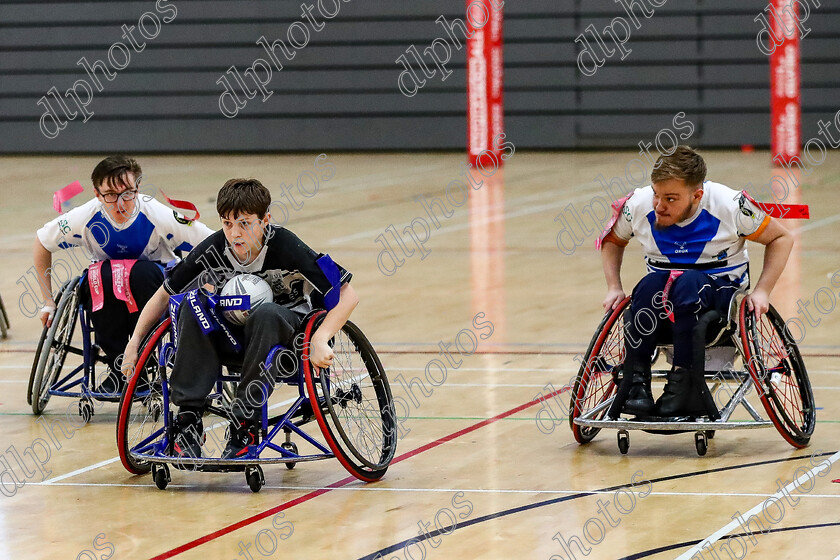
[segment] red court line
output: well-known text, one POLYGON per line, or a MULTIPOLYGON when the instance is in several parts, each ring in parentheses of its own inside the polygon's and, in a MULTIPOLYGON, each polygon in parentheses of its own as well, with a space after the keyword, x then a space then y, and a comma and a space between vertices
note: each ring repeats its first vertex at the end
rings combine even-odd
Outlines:
MULTIPOLYGON (((325 487, 311 492, 213 532, 149 559, 150 560, 161 560, 170 558, 261 520, 299 504, 306 502, 328 492, 333 489, 342 487, 358 479, 350 476, 325 487)), ((485 426, 512 415, 569 390, 569 385, 565 387, 482 421, 431 442, 397 457, 393 460, 391 464, 397 463, 439 446, 454 439, 477 430, 485 426)))

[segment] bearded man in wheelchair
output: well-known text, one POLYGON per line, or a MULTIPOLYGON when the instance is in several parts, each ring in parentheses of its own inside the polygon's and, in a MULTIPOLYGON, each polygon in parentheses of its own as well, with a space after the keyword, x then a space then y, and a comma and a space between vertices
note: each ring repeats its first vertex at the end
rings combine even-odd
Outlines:
POLYGON ((706 179, 706 166, 702 157, 690 147, 679 145, 671 153, 658 157, 651 174, 651 185, 637 189, 613 204, 614 216, 599 240, 607 290, 603 305, 605 309, 615 309, 626 298, 620 275, 625 248, 634 236, 641 242, 648 272, 633 289, 629 315, 625 319, 625 350, 624 375, 633 377, 622 411, 630 415, 666 417, 705 415, 707 409, 699 392, 693 387, 691 375, 694 355, 693 333, 705 311, 714 310, 726 318, 733 294, 750 286, 747 240, 765 245, 763 268, 754 288, 746 297, 747 310, 758 316, 768 311, 770 294, 785 266, 793 244, 793 237, 778 221, 770 216, 745 192, 740 192, 706 179), (658 343, 669 338, 673 341, 673 365, 662 394, 656 402, 651 391, 651 362, 658 343))

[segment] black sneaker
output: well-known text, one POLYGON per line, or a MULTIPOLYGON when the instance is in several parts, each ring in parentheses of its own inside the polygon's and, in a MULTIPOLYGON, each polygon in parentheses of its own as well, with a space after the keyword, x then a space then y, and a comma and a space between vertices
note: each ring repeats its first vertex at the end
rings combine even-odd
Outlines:
POLYGON ((650 374, 646 376, 644 372, 634 371, 633 376, 632 384, 623 408, 622 412, 640 416, 649 415, 654 409, 655 405, 650 386, 650 374))
POLYGON ((183 458, 202 458, 202 445, 204 437, 203 422, 202 423, 201 413, 193 411, 185 411, 178 414, 175 420, 173 428, 173 449, 175 456, 183 458))
POLYGON ((656 403, 656 414, 663 417, 706 415, 706 411, 701 399, 699 392, 692 388, 691 373, 682 367, 678 367, 668 373, 668 379, 662 395, 656 403))
POLYGON ((250 422, 236 422, 230 424, 229 431, 230 433, 227 445, 221 456, 221 459, 235 459, 246 455, 249 450, 249 446, 257 444, 257 428, 250 422))
POLYGON ((109 367, 107 376, 94 391, 95 393, 114 394, 120 394, 123 392, 125 385, 124 379, 121 373, 116 372, 109 367))

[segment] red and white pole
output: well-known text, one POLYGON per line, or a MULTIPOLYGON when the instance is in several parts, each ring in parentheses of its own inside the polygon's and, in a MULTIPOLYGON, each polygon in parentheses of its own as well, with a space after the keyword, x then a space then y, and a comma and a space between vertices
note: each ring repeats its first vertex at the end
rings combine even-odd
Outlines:
POLYGON ((467 39, 466 63, 467 67, 467 145, 470 164, 497 167, 502 165, 501 155, 502 150, 497 147, 502 143, 499 139, 494 143, 494 139, 504 132, 503 87, 503 42, 502 34, 503 14, 501 6, 494 6, 492 0, 472 0, 467 3, 467 27, 472 36, 467 39), (484 158, 495 157, 495 163, 484 158))
POLYGON ((801 145, 801 106, 800 83, 800 44, 797 23, 797 4, 788 0, 773 0, 772 33, 779 39, 779 43, 770 55, 771 84, 771 148, 773 160, 777 165, 784 164, 789 166, 793 160, 799 157, 801 145))

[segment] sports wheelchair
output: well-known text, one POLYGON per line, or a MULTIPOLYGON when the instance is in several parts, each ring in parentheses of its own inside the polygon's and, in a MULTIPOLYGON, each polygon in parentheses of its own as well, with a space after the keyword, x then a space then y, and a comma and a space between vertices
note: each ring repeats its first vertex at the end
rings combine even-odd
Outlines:
POLYGON ((87 271, 63 283, 59 293, 57 307, 51 325, 43 329, 36 351, 28 384, 27 401, 31 406, 34 414, 39 415, 44 411, 51 396, 79 397, 78 412, 86 424, 94 414, 93 400, 108 402, 119 402, 120 393, 102 393, 93 391, 91 387, 97 387, 98 375, 106 376, 108 372, 107 361, 103 351, 96 343, 93 328, 81 298, 81 288, 87 280, 87 271), (80 324, 81 348, 77 342, 74 346, 74 336, 77 331, 80 324))
MULTIPOLYGON (((569 420, 574 437, 581 444, 589 443, 603 428, 617 429, 618 450, 624 455, 629 451, 629 430, 642 430, 652 433, 668 434, 694 431, 697 455, 706 455, 708 443, 717 430, 775 427, 784 439, 796 448, 806 447, 815 428, 816 410, 812 388, 800 352, 778 312, 771 306, 767 313, 758 317, 747 311, 743 290, 732 297, 726 318, 713 310, 702 315, 693 333, 693 355, 692 388, 699 392, 707 414, 670 418, 629 418, 620 412, 632 385, 632 374, 625 376, 625 321, 629 321, 629 295, 614 309, 606 313, 591 340, 572 389, 569 420), (750 387, 755 388, 769 420, 763 418, 757 409, 746 398, 750 387), (740 404, 747 412, 745 419, 733 419, 733 415, 740 404)), ((660 338, 651 361, 652 365, 673 350, 671 340, 660 338)), ((652 369, 652 379, 664 379, 669 371, 652 369)))
MULTIPOLYGON (((327 311, 319 310, 310 313, 303 321, 297 340, 302 339, 301 351, 296 353, 292 373, 278 377, 275 381, 298 387, 298 395, 282 414, 269 415, 272 409, 283 404, 262 403, 257 440, 243 457, 226 460, 217 457, 185 458, 173 454, 175 407, 170 403, 169 381, 176 351, 172 328, 174 301, 170 299, 170 316, 162 320, 147 336, 140 349, 134 372, 121 399, 117 427, 117 442, 122 463, 129 472, 136 474, 152 473, 156 486, 163 491, 171 480, 170 468, 214 472, 245 471, 246 481, 252 492, 258 492, 266 481, 261 465, 283 463, 290 470, 299 462, 337 458, 347 471, 360 480, 371 482, 380 479, 385 473, 396 452, 397 433, 393 399, 385 371, 375 351, 360 329, 349 320, 330 342, 334 352, 333 366, 320 370, 310 363, 307 351, 311 337, 324 319, 327 311), (323 437, 322 442, 308 434, 301 427, 315 419, 323 437), (310 448, 309 453, 299 452, 297 444, 290 439, 294 433, 310 448), (286 437, 278 444, 281 433, 286 437)), ((224 398, 226 384, 238 383, 241 363, 224 362, 225 368, 207 402, 206 412, 224 419, 230 417, 230 398, 224 398)), ((214 438, 219 455, 224 447, 224 439, 214 436, 214 429, 222 423, 205 427, 205 452, 214 438)), ((279 345, 272 348, 264 363, 272 364, 277 352, 286 350, 279 345)))

